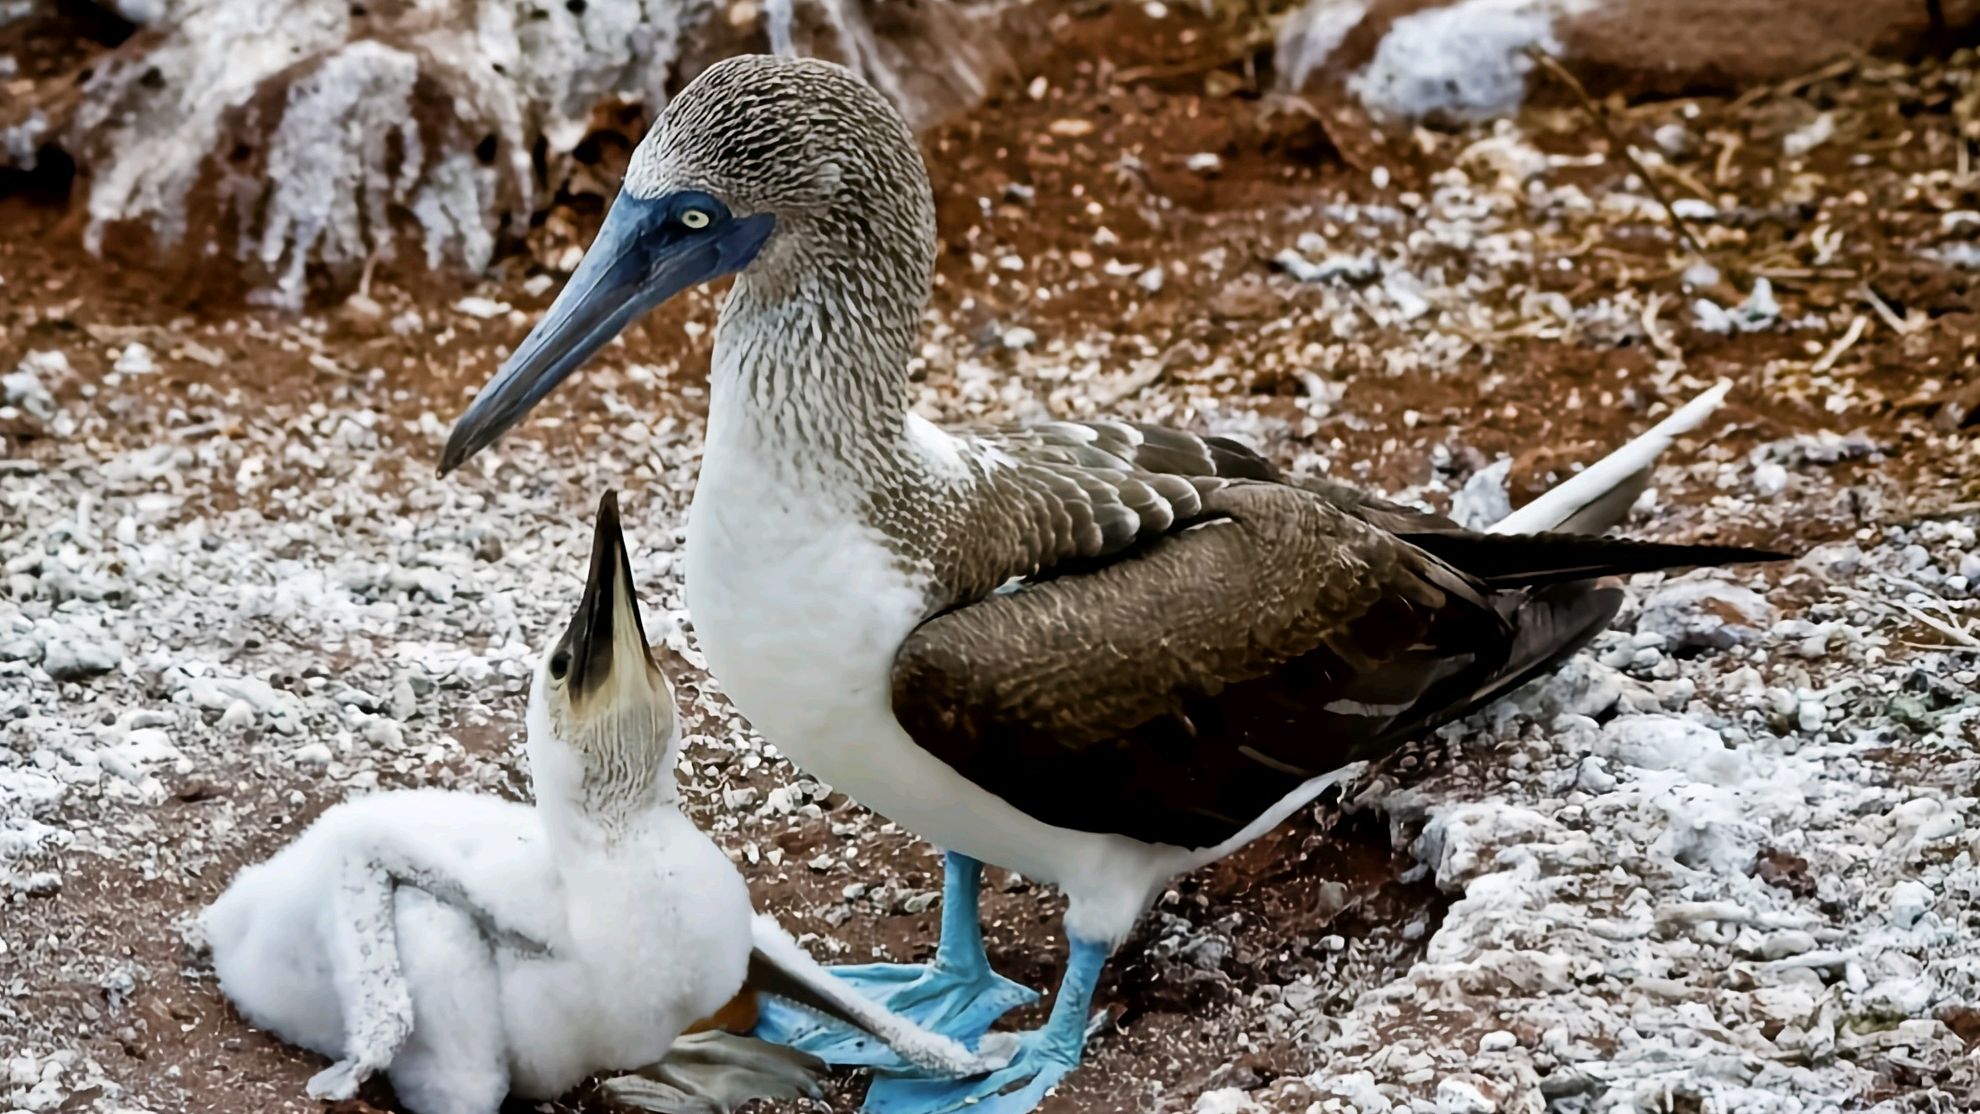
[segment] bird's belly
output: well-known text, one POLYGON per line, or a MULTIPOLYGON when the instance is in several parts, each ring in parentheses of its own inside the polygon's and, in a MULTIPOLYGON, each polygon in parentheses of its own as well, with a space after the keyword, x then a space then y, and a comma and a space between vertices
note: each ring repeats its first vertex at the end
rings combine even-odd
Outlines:
POLYGON ((600 1070, 632 1070, 661 1059, 685 1027, 727 1002, 741 988, 750 952, 750 902, 745 884, 728 857, 685 818, 675 818, 662 840, 638 855, 565 852, 572 915, 572 936, 565 947, 548 955, 504 953, 501 1000, 517 1094, 551 1099, 600 1070))
POLYGON ((513 1095, 534 1100, 554 1100, 601 1066, 595 1047, 592 996, 585 966, 575 960, 500 952, 497 957, 500 970, 500 1000, 513 1095))
POLYGON ((573 955, 585 961, 592 989, 589 1022, 599 1064, 631 1068, 660 1057, 687 1025, 714 1012, 737 994, 743 984, 751 950, 751 901, 744 879, 726 854, 686 817, 672 813, 656 838, 656 853, 635 860, 607 857, 573 863, 569 871, 574 903, 585 911, 573 924, 573 955))

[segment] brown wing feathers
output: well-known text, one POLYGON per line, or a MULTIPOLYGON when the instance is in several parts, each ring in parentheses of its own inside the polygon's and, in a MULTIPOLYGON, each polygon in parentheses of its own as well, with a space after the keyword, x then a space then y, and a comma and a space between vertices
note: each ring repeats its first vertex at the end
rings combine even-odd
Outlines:
POLYGON ((1507 618, 1463 575, 1296 490, 1275 485, 1246 484, 1214 492, 1205 509, 1225 516, 1197 529, 1171 534, 1107 566, 955 610, 924 623, 901 649, 893 676, 895 714, 915 741, 978 784, 1048 824, 1192 846, 1221 843, 1306 779, 1359 759, 1420 720, 1487 684, 1517 642, 1507 618))
POLYGON ((1564 535, 1491 537, 1322 479, 1280 480, 1270 463, 1239 444, 1128 423, 1059 423, 986 433, 985 439, 1016 461, 980 512, 1031 540, 1012 553, 995 544, 973 555, 984 567, 956 571, 961 598, 912 633, 897 655, 892 694, 897 717, 917 743, 987 790, 1047 824, 1193 847, 1220 845, 1304 782, 1467 714, 1547 671, 1606 627, 1622 598, 1594 578, 1659 568, 1767 559, 1777 555, 1725 547, 1691 547, 1564 535), (985 598, 987 588, 1017 575, 1031 578, 1022 592, 985 598))

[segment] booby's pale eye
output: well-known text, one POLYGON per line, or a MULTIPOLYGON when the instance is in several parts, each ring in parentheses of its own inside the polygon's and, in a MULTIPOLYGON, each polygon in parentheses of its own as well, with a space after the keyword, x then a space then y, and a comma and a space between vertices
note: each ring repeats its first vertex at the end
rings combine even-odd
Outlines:
POLYGON ((568 651, 560 649, 552 657, 549 664, 551 678, 556 681, 561 681, 565 679, 568 673, 571 662, 571 656, 568 651))
POLYGON ((680 216, 681 223, 687 228, 695 230, 706 228, 711 222, 710 214, 700 209, 687 209, 680 216))

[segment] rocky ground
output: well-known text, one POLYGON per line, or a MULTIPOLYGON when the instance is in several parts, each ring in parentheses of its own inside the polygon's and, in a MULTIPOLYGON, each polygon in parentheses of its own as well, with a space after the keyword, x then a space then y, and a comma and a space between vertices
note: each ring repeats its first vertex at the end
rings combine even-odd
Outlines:
MULTIPOLYGON (((1582 104, 1565 89, 1508 123, 1347 135, 1271 90, 1255 28, 1157 4, 1034 5, 1016 87, 926 136, 946 242, 919 390, 922 412, 943 421, 1117 412, 1247 438, 1281 459, 1487 520, 1724 377, 1735 385, 1722 417, 1673 451, 1628 528, 1647 537, 1763 542, 1807 555, 1764 570, 1636 581, 1618 626, 1558 677, 1400 757, 1368 782, 1171 891, 1122 953, 1100 993, 1113 1021, 1047 1110, 1953 1111, 1980 1106, 1980 834, 1966 825, 1980 783, 1980 177, 1974 55, 1918 63, 1851 61, 1735 97, 1582 104)), ((320 290, 301 314, 250 310, 206 284, 84 254, 61 168, 9 181, 0 219, 0 1102, 27 1110, 308 1110, 301 1084, 319 1065, 243 1024, 179 929, 232 875, 348 794, 419 784, 522 793, 517 727, 530 659, 575 600, 596 492, 622 489, 652 635, 666 634, 694 736, 679 775, 689 806, 749 875, 759 900, 830 958, 921 957, 933 947, 938 856, 790 767, 744 725, 699 666, 675 562, 701 440, 712 293, 664 309, 494 450, 445 483, 433 471, 447 424, 552 295, 599 206, 574 194, 480 282, 387 266, 320 290)), ((1021 982, 1050 986, 1062 961, 1053 894, 995 871, 986 903, 992 960, 1021 982)), ((863 1084, 844 1078, 830 1101, 852 1108, 863 1084)))

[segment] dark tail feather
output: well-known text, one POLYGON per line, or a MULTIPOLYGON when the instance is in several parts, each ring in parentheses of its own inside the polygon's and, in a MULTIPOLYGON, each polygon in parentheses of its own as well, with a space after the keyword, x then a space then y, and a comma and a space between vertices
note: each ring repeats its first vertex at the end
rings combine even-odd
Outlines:
POLYGON ((1403 535, 1404 540, 1427 551, 1461 571, 1495 588, 1534 587, 1610 576, 1671 569, 1786 560, 1789 554, 1737 546, 1673 544, 1562 533, 1505 535, 1452 531, 1422 531, 1403 535))
POLYGON ((1624 603, 1625 595, 1620 586, 1567 583, 1537 589, 1518 605, 1511 617, 1518 630, 1506 666, 1473 704, 1474 708, 1511 693, 1551 671, 1607 629, 1624 603))
POLYGON ((1505 617, 1517 629, 1504 665, 1470 693, 1450 699, 1439 714, 1410 727, 1411 734, 1433 730, 1461 719, 1548 673, 1585 646, 1608 627, 1625 600, 1622 588, 1577 582, 1550 586, 1504 599, 1505 617))

